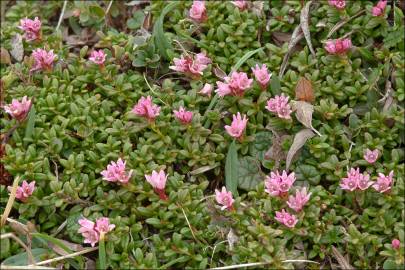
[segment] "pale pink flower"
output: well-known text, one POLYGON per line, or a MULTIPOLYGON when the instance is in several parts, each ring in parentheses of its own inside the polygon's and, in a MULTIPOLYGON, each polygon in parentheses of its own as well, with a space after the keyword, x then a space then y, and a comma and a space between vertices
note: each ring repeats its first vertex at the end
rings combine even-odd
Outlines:
POLYGON ((364 155, 364 159, 369 163, 371 164, 375 162, 378 158, 379 154, 379 150, 377 149, 373 150, 373 151, 369 149, 366 149, 366 151, 364 155))
POLYGON ((289 97, 283 94, 279 95, 277 95, 273 98, 267 101, 267 105, 265 108, 271 112, 276 113, 277 113, 278 117, 286 119, 291 119, 291 116, 290 116, 292 112, 291 107, 289 103, 289 97))
POLYGON ((207 83, 206 83, 202 89, 197 93, 199 93, 203 95, 209 96, 210 98, 211 94, 212 90, 213 90, 213 86, 211 84, 207 83))
POLYGON ((20 102, 18 99, 13 99, 11 103, 7 105, 4 105, 4 110, 14 118, 18 121, 21 121, 25 119, 29 112, 32 104, 31 100, 29 100, 25 95, 20 102))
POLYGON ((192 5, 189 11, 189 16, 194 20, 199 23, 204 22, 207 18, 206 12, 205 1, 198 1, 194 0, 192 5))
POLYGON ((330 54, 336 54, 341 55, 339 54, 344 54, 352 48, 352 43, 350 39, 346 38, 344 39, 340 39, 330 40, 326 41, 324 49, 330 54))
POLYGON ((372 15, 375 16, 379 16, 384 15, 385 10, 387 3, 387 1, 385 0, 380 0, 377 4, 377 5, 372 8, 372 15))
POLYGON ((137 115, 140 116, 144 117, 151 121, 152 121, 159 115, 160 111, 160 107, 154 104, 153 105, 152 98, 149 96, 145 97, 141 97, 137 104, 133 107, 132 112, 137 115))
POLYGON ((399 249, 401 244, 400 240, 396 239, 393 239, 392 242, 392 248, 397 250, 399 249))
POLYGON ((346 4, 345 0, 329 0, 328 2, 330 6, 333 6, 338 9, 344 9, 346 4))
POLYGON ((34 59, 34 65, 30 71, 43 70, 51 71, 52 67, 52 66, 56 56, 53 52, 53 49, 48 52, 46 50, 38 48, 32 52, 32 56, 34 59))
POLYGON ((178 111, 174 110, 175 117, 183 124, 187 124, 191 123, 193 116, 193 112, 189 111, 187 111, 182 107, 180 107, 178 111))
POLYGON ((357 188, 361 190, 365 190, 369 188, 373 183, 374 182, 370 181, 370 178, 368 174, 359 174, 359 176, 357 182, 357 188))
POLYGON ((232 1, 230 2, 241 10, 243 10, 247 8, 248 4, 249 3, 245 0, 239 0, 235 1, 232 1))
POLYGON ((41 21, 37 18, 39 17, 35 17, 35 19, 33 20, 26 18, 20 20, 20 26, 17 27, 21 29, 24 31, 24 37, 27 41, 31 41, 36 40, 41 38, 41 21))
POLYGON ((124 184, 128 183, 129 179, 130 179, 133 172, 133 170, 130 170, 127 174, 126 169, 126 161, 123 161, 120 157, 116 162, 112 161, 108 166, 107 164, 107 169, 102 171, 101 174, 102 175, 104 180, 111 182, 120 182, 120 183, 124 184))
MULTIPOLYGON (((32 181, 32 182, 28 184, 28 182, 24 180, 21 186, 17 187, 15 198, 21 200, 22 202, 26 202, 29 197, 31 196, 35 189, 35 181, 32 181)), ((12 188, 10 185, 8 188, 9 192, 11 192, 12 188)))
POLYGON ((159 173, 154 170, 153 170, 151 175, 145 175, 146 180, 151 184, 154 189, 154 190, 159 196, 162 200, 166 200, 168 199, 167 196, 164 191, 167 179, 168 176, 167 176, 163 170, 160 170, 159 173))
POLYGON ((94 50, 93 52, 92 50, 89 60, 98 65, 103 65, 106 59, 106 55, 104 51, 102 50, 97 50, 99 51, 94 50))
POLYGON ((247 115, 243 115, 243 119, 240 113, 238 111, 237 115, 233 115, 233 120, 230 126, 228 125, 225 126, 225 128, 228 134, 233 137, 238 139, 241 138, 244 131, 246 127, 248 120, 246 116, 247 115))
POLYGON ((376 183, 373 186, 373 188, 377 191, 381 193, 384 193, 390 191, 393 183, 393 171, 391 171, 388 176, 383 175, 385 174, 379 173, 376 183))
POLYGON ((266 89, 267 86, 270 80, 272 74, 270 73, 269 72, 266 65, 264 63, 260 68, 258 64, 256 64, 255 68, 252 68, 252 70, 257 81, 262 89, 266 89))
POLYGON ((275 219, 286 226, 290 228, 296 227, 295 226, 298 221, 298 220, 295 215, 289 213, 284 210, 286 209, 282 209, 282 211, 276 211, 276 214, 275 219))
POLYGON ((294 172, 288 174, 284 169, 281 175, 280 175, 278 171, 270 173, 270 176, 266 176, 265 183, 265 187, 267 188, 264 190, 272 196, 282 196, 282 195, 287 193, 292 186, 296 179, 295 174, 294 172))
POLYGON ((109 219, 110 218, 105 217, 101 217, 96 220, 96 224, 94 228, 97 232, 102 233, 107 233, 115 228, 115 226, 114 224, 110 224, 109 219))
POLYGON ((217 92, 219 96, 223 97, 227 95, 239 96, 243 96, 244 92, 249 88, 252 86, 253 80, 254 79, 249 79, 246 73, 233 71, 230 76, 224 77, 225 83, 221 82, 217 82, 218 89, 214 92, 217 92))
POLYGON ((306 187, 302 188, 304 189, 298 190, 296 192, 295 197, 291 195, 289 197, 289 201, 288 199, 287 204, 289 207, 297 212, 299 212, 303 209, 304 205, 308 202, 310 197, 312 193, 307 193, 306 187))
POLYGON ((369 175, 367 174, 360 173, 360 169, 358 167, 357 169, 351 168, 349 172, 347 172, 347 177, 341 179, 340 187, 345 190, 352 191, 357 190, 355 189, 365 190, 373 184, 373 182, 369 181, 369 175))
POLYGON ((180 58, 173 58, 174 66, 169 66, 170 69, 180 72, 184 73, 187 75, 191 76, 192 78, 196 78, 200 77, 203 73, 203 72, 207 67, 207 65, 211 63, 211 59, 207 57, 205 53, 198 53, 200 54, 196 54, 194 58, 189 55, 183 55, 182 54, 180 58))
POLYGON ((222 187, 222 190, 220 191, 217 189, 215 189, 215 196, 217 203, 223 205, 221 208, 221 210, 227 209, 231 210, 233 207, 234 200, 231 191, 227 191, 226 188, 227 187, 222 187))
POLYGON ((89 243, 93 248, 95 245, 99 240, 99 233, 95 230, 94 225, 95 225, 94 222, 91 221, 85 218, 81 218, 83 219, 79 219, 78 222, 81 227, 79 228, 78 233, 81 233, 84 238, 84 243, 89 243))
POLYGON ((196 61, 201 64, 204 65, 208 65, 212 63, 212 60, 207 56, 205 52, 202 52, 195 55, 195 61, 196 61))

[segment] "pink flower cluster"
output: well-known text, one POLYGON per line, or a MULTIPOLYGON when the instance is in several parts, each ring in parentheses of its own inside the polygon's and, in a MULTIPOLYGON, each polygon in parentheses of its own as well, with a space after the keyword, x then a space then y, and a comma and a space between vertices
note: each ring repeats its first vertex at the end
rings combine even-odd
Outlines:
POLYGON ((98 65, 102 66, 104 63, 106 59, 106 55, 104 51, 102 50, 97 50, 99 51, 94 50, 93 52, 92 50, 89 60, 98 65))
POLYGON ((79 219, 78 222, 81 227, 79 228, 78 233, 81 233, 84 238, 84 243, 89 243, 93 248, 97 242, 99 242, 101 234, 105 234, 114 229, 115 225, 114 224, 110 224, 109 219, 110 218, 102 217, 97 219, 95 223, 85 218, 79 219))
MULTIPOLYGON (((24 180, 21 186, 17 187, 15 198, 18 199, 23 202, 26 202, 27 200, 32 194, 35 189, 35 181, 33 181, 30 183, 24 180)), ((8 188, 9 192, 11 192, 12 188, 10 185, 8 188)))
POLYGON ((130 179, 133 172, 133 170, 130 170, 127 174, 126 169, 126 161, 124 161, 120 158, 116 161, 118 162, 114 162, 112 161, 108 166, 107 164, 107 169, 102 171, 101 174, 102 175, 104 180, 111 182, 118 182, 124 184, 128 183, 129 179, 130 179))
POLYGON ((34 65, 31 70, 31 71, 42 70, 50 71, 52 68, 52 66, 56 56, 51 49, 48 53, 47 51, 43 49, 38 48, 32 52, 32 56, 34 59, 34 65))
POLYGON ((205 1, 201 0, 194 0, 192 5, 189 11, 189 16, 195 21, 199 23, 203 22, 207 20, 207 16, 206 12, 205 1))
POLYGON ((161 170, 158 172, 157 172, 153 170, 151 175, 146 175, 145 173, 145 177, 146 181, 150 183, 154 189, 155 192, 159 195, 160 199, 165 200, 169 199, 168 198, 164 191, 167 179, 167 176, 163 170, 161 170))
POLYGON ((185 110, 183 107, 180 107, 178 111, 176 110, 173 111, 175 116, 182 124, 186 125, 190 123, 191 123, 193 116, 193 112, 185 110))
POLYGON ((232 1, 230 2, 241 10, 243 10, 247 8, 248 6, 248 1, 244 0, 239 0, 235 1, 232 1))
POLYGON ((241 116, 241 115, 238 111, 237 115, 233 115, 233 120, 230 126, 228 125, 225 126, 225 128, 228 134, 233 137, 239 139, 241 138, 246 127, 248 120, 246 116, 246 115, 241 116))
POLYGON ((340 39, 330 40, 326 41, 324 49, 330 54, 334 54, 338 55, 340 54, 344 54, 352 48, 352 43, 350 39, 346 38, 344 39, 340 39))
POLYGON ((369 163, 371 164, 375 162, 378 158, 379 154, 379 150, 377 149, 373 150, 373 151, 369 149, 366 149, 366 151, 364 155, 364 159, 369 163))
POLYGON ((384 174, 380 173, 379 174, 377 180, 373 185, 373 188, 377 191, 381 193, 389 192, 391 189, 393 182, 393 171, 390 171, 389 175, 385 176, 384 174))
POLYGON ((386 176, 380 172, 376 182, 371 182, 368 174, 364 174, 360 173, 360 169, 358 167, 357 169, 351 168, 349 172, 347 173, 347 177, 341 179, 340 187, 345 190, 353 191, 357 189, 362 190, 366 190, 371 186, 377 191, 381 193, 387 192, 391 190, 391 188, 393 181, 393 171, 390 172, 388 176, 386 176))
POLYGON ((226 187, 222 187, 222 190, 220 191, 217 189, 215 189, 215 198, 217 202, 217 203, 222 205, 221 210, 228 209, 228 210, 232 210, 233 208, 234 198, 233 200, 232 192, 226 190, 226 187))
POLYGON ((270 177, 266 175, 265 184, 265 191, 271 195, 272 196, 282 196, 286 194, 292 186, 296 179, 295 174, 294 172, 293 172, 289 174, 284 170, 283 171, 280 175, 278 171, 270 173, 270 177))
POLYGON ((393 239, 391 245, 392 243, 392 248, 397 250, 399 249, 401 244, 400 240, 396 239, 393 239))
POLYGON ((159 115, 160 111, 160 107, 154 104, 153 104, 151 96, 147 96, 145 99, 145 97, 141 97, 137 104, 133 107, 132 112, 137 115, 140 116, 147 118, 150 121, 152 121, 159 115))
POLYGON ((291 119, 291 116, 290 116, 292 112, 291 107, 289 103, 289 97, 282 94, 280 95, 277 95, 273 98, 267 101, 267 105, 265 108, 269 111, 275 113, 281 118, 287 119, 291 119))
POLYGON ((329 5, 332 6, 333 6, 338 9, 344 9, 346 5, 346 4, 345 0, 328 0, 329 5))
POLYGON ((260 68, 258 64, 256 64, 255 68, 252 68, 252 70, 254 74, 256 80, 259 84, 262 90, 265 90, 270 80, 272 74, 270 73, 269 72, 266 65, 264 63, 260 68))
POLYGON ((221 97, 223 97, 227 95, 239 96, 243 96, 245 91, 252 86, 253 80, 254 79, 249 79, 246 73, 233 71, 230 76, 227 76, 224 78, 225 82, 216 81, 218 82, 216 82, 218 87, 218 88, 215 92, 221 97))
POLYGON ((298 220, 295 215, 289 213, 284 210, 286 209, 282 209, 282 211, 276 211, 276 214, 275 219, 286 226, 290 228, 296 227, 295 226, 298 221, 298 220))
POLYGON ((309 200, 312 193, 307 193, 306 187, 305 187, 300 190, 297 190, 295 196, 290 195, 287 204, 289 207, 297 212, 300 212, 309 200))
POLYGON ((41 21, 37 18, 39 17, 35 17, 35 19, 33 20, 26 18, 20 20, 20 26, 17 27, 24 31, 24 38, 28 41, 38 40, 41 39, 41 21))
POLYGON ((385 0, 380 0, 377 4, 377 5, 372 8, 372 16, 378 17, 376 16, 382 16, 384 14, 387 3, 387 1, 385 0))
POLYGON ((20 102, 18 99, 12 99, 12 100, 11 104, 5 105, 4 106, 4 110, 14 118, 18 121, 23 121, 27 116, 30 110, 32 103, 31 99, 30 101, 25 95, 20 102))
POLYGON ((170 66, 169 68, 176 71, 184 73, 189 76, 193 78, 199 78, 203 73, 203 72, 211 62, 211 60, 203 51, 202 53, 196 54, 194 58, 189 55, 181 55, 181 58, 174 58, 173 61, 174 62, 174 66, 170 66))

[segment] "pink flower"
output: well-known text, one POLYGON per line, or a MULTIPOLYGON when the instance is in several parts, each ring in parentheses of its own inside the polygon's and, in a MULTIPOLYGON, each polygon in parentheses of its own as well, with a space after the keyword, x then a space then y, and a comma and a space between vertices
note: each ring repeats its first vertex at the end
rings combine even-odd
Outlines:
POLYGON ((180 107, 178 111, 174 110, 175 117, 183 124, 189 124, 192 120, 193 116, 193 112, 189 111, 187 111, 182 107, 180 107))
POLYGON ((210 97, 211 95, 211 94, 213 87, 211 84, 206 83, 202 89, 197 93, 199 93, 203 95, 206 95, 210 97))
POLYGON ((388 176, 383 175, 385 174, 379 173, 376 183, 373 186, 373 188, 377 191, 381 193, 384 193, 390 191, 393 183, 393 171, 391 171, 388 176))
POLYGON ((184 73, 189 76, 193 78, 197 78, 201 76, 203 74, 203 70, 207 69, 207 65, 211 63, 211 59, 207 57, 205 53, 200 53, 194 56, 194 58, 188 55, 183 56, 182 54, 180 58, 173 58, 174 66, 169 66, 170 69, 180 72, 184 73))
POLYGON ((190 9, 189 14, 190 18, 191 18, 197 22, 202 23, 200 22, 204 22, 207 18, 206 12, 205 1, 193 1, 193 3, 190 9))
POLYGON ((28 41, 31 41, 36 40, 41 38, 41 21, 37 18, 39 17, 35 17, 35 19, 33 20, 27 18, 23 19, 20 20, 20 26, 17 27, 21 29, 25 32, 24 34, 24 38, 28 41))
POLYGON ((139 116, 145 117, 146 118, 151 121, 152 121, 159 115, 160 111, 160 107, 152 103, 152 98, 149 96, 145 97, 141 97, 137 104, 133 107, 132 112, 139 116))
POLYGON ((30 110, 32 103, 26 96, 24 96, 21 101, 21 102, 16 99, 12 100, 11 104, 5 105, 4 106, 4 110, 14 118, 18 121, 20 121, 24 120, 27 116, 30 110))
MULTIPOLYGON (((35 189, 35 181, 32 181, 32 182, 28 184, 28 182, 24 180, 21 186, 17 187, 16 193, 15 197, 23 202, 26 202, 27 200, 32 194, 35 189)), ((12 188, 10 185, 8 188, 9 192, 11 192, 12 188)))
POLYGON ((104 64, 106 57, 106 55, 103 50, 97 50, 99 51, 94 50, 93 52, 92 50, 89 60, 95 63, 96 64, 100 65, 100 66, 104 64))
POLYGON ((237 115, 233 115, 233 120, 230 126, 228 125, 225 126, 225 128, 228 134, 233 137, 238 139, 241 138, 242 135, 244 130, 245 130, 248 120, 246 116, 247 115, 243 115, 243 119, 240 113, 238 111, 237 115))
POLYGON ((295 196, 289 196, 289 201, 288 199, 287 204, 289 207, 297 212, 300 212, 304 206, 309 200, 310 197, 312 193, 307 194, 307 191, 305 186, 301 191, 297 190, 295 196))
POLYGON ((353 191, 357 189, 364 190, 365 190, 373 184, 373 182, 369 181, 369 175, 360 173, 360 169, 358 167, 357 169, 351 168, 349 172, 347 173, 347 177, 341 179, 340 187, 345 190, 353 191))
POLYGON ((129 173, 126 173, 126 161, 124 161, 120 158, 116 161, 118 162, 114 162, 112 161, 108 166, 107 164, 107 169, 102 171, 101 174, 102 175, 104 180, 111 182, 119 182, 123 184, 124 184, 128 183, 129 179, 130 179, 133 172, 133 170, 130 170, 129 173))
POLYGON ((400 240, 396 239, 393 239, 392 242, 392 248, 398 250, 400 247, 401 242, 400 244, 400 240))
POLYGON ((248 2, 245 0, 240 0, 236 1, 232 1, 230 2, 241 10, 243 10, 247 8, 248 2))
POLYGON ((286 226, 290 228, 296 227, 295 226, 298 221, 298 220, 295 215, 291 214, 290 214, 283 209, 281 210, 283 211, 276 211, 276 214, 275 219, 286 226))
POLYGON ((357 185, 358 189, 362 190, 366 190, 367 189, 372 185, 373 185, 373 182, 368 179, 370 179, 368 174, 359 174, 357 185))
POLYGON ((380 0, 377 4, 377 5, 372 8, 372 16, 379 16, 384 15, 385 10, 387 3, 387 1, 385 0, 380 0))
POLYGON ((222 187, 222 189, 220 192, 217 188, 215 191, 215 196, 217 203, 223 205, 220 210, 229 209, 229 210, 233 209, 233 205, 234 201, 231 191, 227 191, 226 188, 227 187, 222 187))
POLYGON ((168 199, 164 191, 167 179, 167 176, 163 170, 160 170, 159 173, 153 170, 151 175, 145 175, 146 180, 151 184, 155 191, 163 201, 168 199))
POLYGON ((346 4, 345 0, 329 0, 328 2, 330 6, 333 6, 337 8, 338 9, 344 9, 346 4))
POLYGON ((43 70, 51 71, 52 67, 52 66, 56 56, 53 52, 53 49, 48 52, 46 50, 38 48, 32 52, 32 56, 34 59, 34 65, 30 71, 43 70))
POLYGON ((227 95, 239 96, 243 96, 244 92, 249 88, 250 88, 253 82, 253 79, 249 79, 246 73, 233 71, 230 76, 224 77, 225 83, 221 82, 217 82, 218 89, 214 92, 217 92, 219 96, 223 97, 227 95))
POLYGON ((99 243, 101 233, 105 234, 115 228, 115 225, 109 223, 109 219, 105 217, 104 217, 97 219, 95 223, 85 218, 79 219, 78 222, 81 227, 79 228, 78 233, 81 233, 84 238, 84 243, 89 243, 93 248, 98 241, 99 243))
POLYGON ((347 39, 340 39, 330 40, 326 41, 324 49, 330 54, 344 54, 349 50, 352 48, 352 44, 351 40, 346 38, 347 39))
POLYGON ((286 171, 284 169, 281 175, 280 175, 278 171, 270 173, 270 177, 266 175, 265 184, 266 189, 264 190, 272 196, 282 196, 282 195, 287 193, 292 186, 296 179, 294 171, 288 175, 286 171))
POLYGON ((366 151, 364 155, 364 159, 371 164, 375 162, 378 158, 379 154, 379 150, 377 149, 376 149, 372 151, 370 149, 366 149, 366 151))
POLYGON ((255 68, 252 68, 252 70, 256 79, 260 86, 263 90, 266 89, 271 77, 271 75, 268 71, 267 67, 264 63, 260 68, 258 64, 256 64, 255 68))
POLYGON ((277 95, 273 98, 267 101, 267 105, 265 108, 269 111, 275 113, 277 113, 278 117, 286 119, 291 119, 291 116, 290 116, 292 112, 291 107, 289 103, 289 98, 288 96, 284 96, 284 94, 279 95, 281 96, 277 95))
POLYGON ((107 233, 115 228, 115 225, 109 223, 109 218, 103 217, 100 218, 96 220, 96 224, 94 229, 98 232, 101 233, 101 232, 106 233, 107 233))

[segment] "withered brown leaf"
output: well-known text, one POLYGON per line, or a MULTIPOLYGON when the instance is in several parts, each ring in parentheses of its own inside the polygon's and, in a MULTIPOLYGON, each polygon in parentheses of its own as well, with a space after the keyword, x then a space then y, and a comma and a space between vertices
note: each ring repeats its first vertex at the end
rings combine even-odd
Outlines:
POLYGON ((315 101, 315 98, 313 89, 311 81, 310 81, 304 77, 300 77, 296 86, 295 91, 296 100, 304 101, 312 103, 315 101))

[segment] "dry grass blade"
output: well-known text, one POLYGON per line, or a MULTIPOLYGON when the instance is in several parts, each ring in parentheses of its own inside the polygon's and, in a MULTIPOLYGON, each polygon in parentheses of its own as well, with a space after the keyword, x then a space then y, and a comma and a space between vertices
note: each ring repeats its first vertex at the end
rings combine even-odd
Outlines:
POLYGON ((315 134, 309 129, 303 129, 296 134, 294 138, 293 143, 290 148, 287 155, 286 162, 286 170, 288 170, 291 164, 292 160, 298 151, 299 150, 304 146, 307 140, 315 136, 315 134))
POLYGON ((17 190, 20 177, 18 176, 17 176, 14 181, 13 184, 10 194, 10 196, 5 209, 2 216, 1 215, 1 220, 0 227, 2 227, 4 226, 9 215, 15 199, 16 192, 17 190))
POLYGON ((353 19, 361 15, 367 11, 365 10, 361 10, 351 17, 347 19, 343 20, 339 22, 334 26, 331 29, 326 38, 327 39, 329 39, 333 34, 347 23, 351 21, 353 19))
POLYGON ((354 267, 350 265, 350 264, 337 249, 333 246, 332 247, 332 252, 335 258, 339 264, 342 269, 355 269, 354 267))
MULTIPOLYGON (((98 247, 91 247, 93 248, 88 248, 80 251, 62 256, 47 260, 39 262, 35 265, 44 265, 59 261, 69 258, 71 258, 84 254, 92 252, 98 249, 98 247)), ((32 266, 34 265, 29 265, 32 266)))
POLYGON ((316 57, 315 52, 312 45, 309 28, 309 10, 312 3, 312 1, 309 1, 302 10, 300 16, 300 24, 309 48, 313 56, 316 57))
POLYGON ((288 45, 288 50, 286 54, 283 59, 282 65, 281 65, 279 73, 279 77, 282 78, 283 75, 287 66, 289 58, 291 54, 292 50, 297 43, 304 37, 304 35, 302 31, 301 25, 298 25, 293 32, 291 39, 288 45))
POLYGON ((15 266, 1 265, 0 269, 3 270, 30 270, 34 269, 43 270, 59 270, 59 268, 50 267, 38 266, 15 266))

